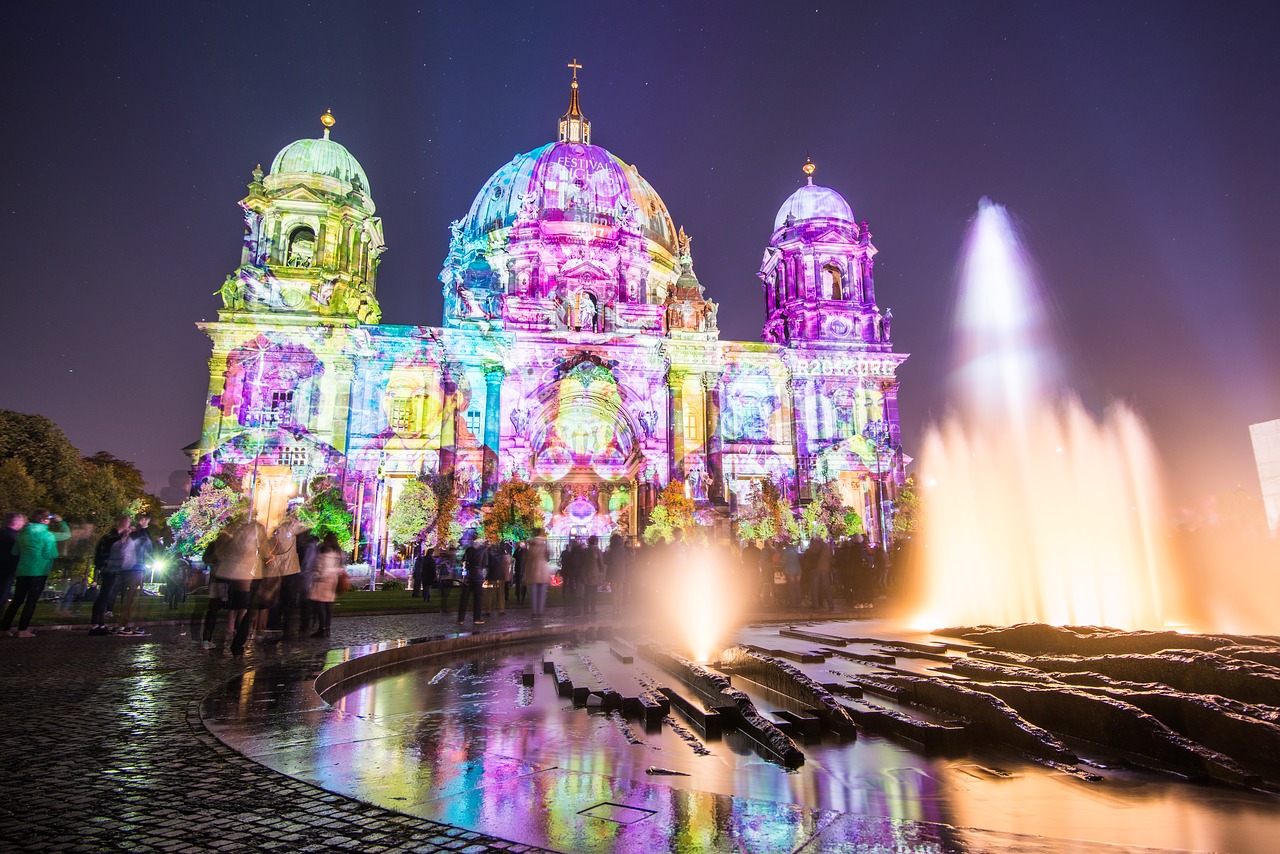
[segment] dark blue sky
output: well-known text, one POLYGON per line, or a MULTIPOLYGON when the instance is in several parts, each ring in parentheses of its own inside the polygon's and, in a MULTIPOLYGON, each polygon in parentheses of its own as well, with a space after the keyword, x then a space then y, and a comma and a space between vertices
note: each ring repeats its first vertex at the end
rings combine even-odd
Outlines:
POLYGON ((1042 271, 1078 389, 1095 410, 1114 397, 1132 402, 1149 421, 1181 501, 1240 485, 1257 492, 1246 425, 1280 416, 1279 241, 1272 232, 1280 220, 1280 16, 1271 3, 751 3, 523 4, 267 3, 25 4, 9 13, 1 38, 5 81, 3 247, 6 274, 0 407, 47 414, 87 453, 101 449, 138 462, 157 489, 186 464, 179 448, 198 438, 209 344, 192 324, 215 316, 219 283, 239 262, 242 199, 251 169, 296 138, 319 135, 318 115, 330 106, 339 120, 334 134, 365 166, 388 242, 377 290, 387 323, 438 324, 449 221, 462 217, 485 179, 513 156, 550 140, 567 102, 567 61, 576 55, 594 141, 637 165, 692 236, 697 274, 721 308, 722 338, 757 340, 764 309, 755 272, 778 206, 801 181, 800 164, 811 153, 819 182, 842 192, 876 235, 878 301, 895 312, 894 343, 912 356, 902 370, 902 418, 909 454, 926 422, 944 412, 953 271, 966 224, 984 194, 1006 205, 1020 219, 1042 271))

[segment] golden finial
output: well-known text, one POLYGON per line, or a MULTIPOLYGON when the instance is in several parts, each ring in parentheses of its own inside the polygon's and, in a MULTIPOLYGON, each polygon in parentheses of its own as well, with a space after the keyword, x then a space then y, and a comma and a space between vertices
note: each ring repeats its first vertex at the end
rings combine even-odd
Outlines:
POLYGON ((324 128, 324 138, 328 139, 330 130, 336 123, 336 119, 332 114, 330 109, 326 109, 326 112, 319 118, 324 128))
POLYGON ((802 170, 807 177, 809 184, 812 184, 812 177, 816 169, 816 167, 808 155, 806 155, 806 161, 802 169, 802 170))
POLYGON ((566 66, 573 70, 573 75, 571 84, 571 88, 578 89, 577 75, 577 71, 580 70, 583 66, 577 62, 576 57, 566 66))

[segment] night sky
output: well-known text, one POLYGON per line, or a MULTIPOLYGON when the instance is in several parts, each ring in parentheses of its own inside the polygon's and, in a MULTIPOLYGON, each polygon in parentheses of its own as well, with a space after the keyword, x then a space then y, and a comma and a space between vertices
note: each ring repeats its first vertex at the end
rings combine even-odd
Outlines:
POLYGON ((320 136, 319 114, 331 107, 338 121, 333 135, 364 164, 389 246, 377 282, 385 323, 439 325, 442 303, 438 279, 453 219, 462 218, 485 179, 514 156, 552 140, 568 99, 569 59, 581 61, 582 103, 596 142, 639 168, 692 236, 695 270, 720 309, 721 338, 758 341, 764 305, 756 272, 777 208, 800 183, 806 153, 818 164, 816 182, 839 190, 875 234, 878 304, 893 309, 895 349, 913 354, 900 373, 905 451, 914 453, 925 425, 945 412, 954 267, 966 225, 985 194, 1018 217, 1041 268, 1076 388, 1095 411, 1117 398, 1131 402, 1149 421, 1180 503, 1239 486, 1258 492, 1247 424, 1280 417, 1280 286, 1280 60, 1280 7, 1266 3, 775 3, 502 4, 282 3, 24 3, 9 10, 3 32, 5 177, 0 244, 6 261, 0 407, 48 415, 85 454, 102 449, 138 463, 156 490, 181 482, 187 462, 180 449, 199 437, 210 344, 193 323, 216 318, 218 286, 240 261, 242 199, 253 168, 296 138, 320 136))

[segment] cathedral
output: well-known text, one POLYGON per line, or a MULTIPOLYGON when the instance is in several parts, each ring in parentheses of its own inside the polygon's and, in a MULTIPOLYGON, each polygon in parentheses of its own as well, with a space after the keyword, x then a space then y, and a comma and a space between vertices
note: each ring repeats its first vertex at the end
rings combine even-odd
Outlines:
POLYGON ((385 243, 369 180, 357 159, 330 136, 335 118, 326 112, 322 138, 293 141, 277 154, 267 174, 256 168, 242 205, 246 227, 240 265, 223 283, 218 321, 199 324, 213 344, 202 438, 191 447, 194 484, 229 466, 252 481, 257 511, 272 516, 323 474, 340 484, 358 519, 362 558, 379 562, 390 554, 386 521, 396 496, 410 479, 428 471, 453 476, 465 525, 474 523, 500 481, 517 475, 536 486, 553 536, 640 534, 662 487, 676 479, 707 521, 726 520, 758 480, 774 482, 797 507, 830 481, 864 520, 871 540, 883 543, 904 464, 899 437, 896 369, 907 357, 891 348, 891 313, 877 307, 871 232, 837 191, 813 183, 814 164, 805 163, 806 181, 778 209, 771 229, 759 224, 764 250, 758 274, 766 318, 760 341, 720 341, 716 303, 695 274, 689 235, 677 228, 660 196, 633 166, 591 141, 591 125, 580 108, 575 66, 568 111, 559 121, 558 138, 504 164, 483 184, 466 214, 453 222, 441 273, 445 311, 441 326, 383 325, 375 290, 385 243))

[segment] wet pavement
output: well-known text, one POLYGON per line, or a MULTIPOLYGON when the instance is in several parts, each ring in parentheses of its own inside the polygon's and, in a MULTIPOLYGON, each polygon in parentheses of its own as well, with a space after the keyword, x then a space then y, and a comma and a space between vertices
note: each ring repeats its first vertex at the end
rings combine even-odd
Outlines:
MULTIPOLYGON (((327 704, 314 690, 315 675, 350 658, 352 648, 397 649, 400 639, 444 635, 457 629, 449 615, 419 615, 337 618, 331 640, 251 647, 244 659, 202 650, 182 626, 157 627, 149 638, 88 637, 83 631, 42 633, 36 640, 0 638, 0 756, 8 774, 0 804, 0 850, 262 851, 707 851, 966 851, 1138 850, 1038 836, 1036 812, 1053 811, 1072 781, 1051 780, 1037 798, 1004 798, 1006 810, 1026 813, 1019 832, 976 830, 972 808, 936 814, 938 777, 895 756, 880 777, 851 775, 813 799, 817 778, 790 774, 786 798, 757 784, 749 791, 723 772, 712 786, 689 778, 645 778, 642 760, 622 774, 627 735, 616 719, 598 714, 567 720, 540 672, 531 691, 519 680, 519 646, 397 667, 326 690, 327 704), (517 713, 518 726, 475 713, 483 694, 497 691, 517 713), (603 733, 614 743, 602 749, 590 745, 603 733), (493 662, 467 672, 472 660, 493 662), (449 702, 466 713, 447 715, 449 702)), ((711 762, 742 765, 760 781, 771 774, 749 750, 727 739, 711 762)), ((697 768, 698 760, 652 741, 643 751, 673 768, 697 768)), ((530 628, 529 618, 513 611, 488 623, 485 634, 530 628)), ((811 766, 837 766, 815 749, 811 766)), ((1013 792, 1031 780, 999 781, 1013 792)), ((1221 848, 1249 851, 1242 838, 1221 848)), ((616 676, 597 654, 605 679, 616 676)))
MULTIPOLYGON (((334 619, 332 639, 250 648, 244 659, 202 650, 183 625, 154 627, 146 638, 88 637, 86 630, 39 631, 36 639, 0 638, 0 765, 4 770, 0 801, 0 851, 264 851, 453 852, 528 851, 533 849, 466 830, 378 808, 272 771, 217 741, 200 722, 197 707, 207 692, 258 666, 312 661, 326 650, 454 629, 448 616, 425 614, 334 619)), ((517 625, 521 618, 508 615, 502 625, 517 625)))

